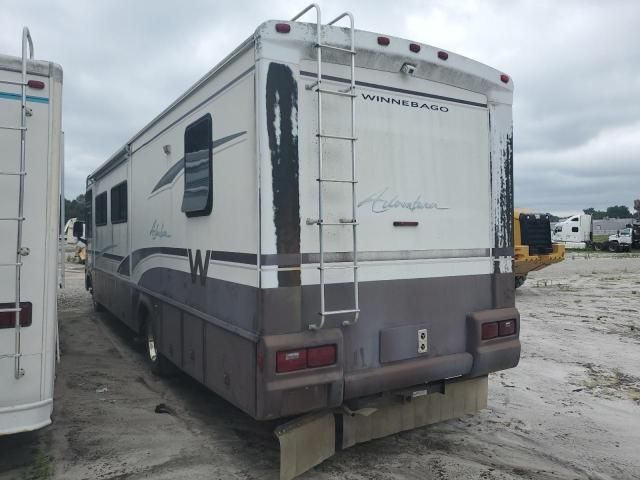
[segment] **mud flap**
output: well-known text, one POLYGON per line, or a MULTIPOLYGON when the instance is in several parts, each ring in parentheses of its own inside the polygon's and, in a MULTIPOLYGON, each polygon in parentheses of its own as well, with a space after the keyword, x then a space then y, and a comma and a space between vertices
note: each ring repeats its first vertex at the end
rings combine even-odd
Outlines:
POLYGON ((306 414, 276 428, 275 432, 280 444, 280 480, 290 480, 301 474, 335 454, 335 427, 334 412, 325 412, 306 414))
POLYGON ((366 408, 356 411, 351 411, 345 407, 340 410, 318 412, 302 416, 278 427, 275 432, 280 444, 280 480, 290 480, 301 474, 335 454, 336 448, 345 449, 354 445, 408 430, 478 412, 487 407, 488 387, 487 375, 472 379, 449 383, 444 386, 444 393, 436 393, 420 395, 419 391, 407 401, 399 402, 378 408, 366 408))
POLYGON ((445 394, 437 393, 414 397, 411 401, 389 405, 379 409, 372 413, 365 415, 358 414, 350 415, 343 414, 337 419, 342 421, 342 438, 339 444, 340 448, 344 449, 354 445, 408 430, 474 413, 487 407, 488 383, 488 376, 483 376, 474 379, 446 384, 445 394))

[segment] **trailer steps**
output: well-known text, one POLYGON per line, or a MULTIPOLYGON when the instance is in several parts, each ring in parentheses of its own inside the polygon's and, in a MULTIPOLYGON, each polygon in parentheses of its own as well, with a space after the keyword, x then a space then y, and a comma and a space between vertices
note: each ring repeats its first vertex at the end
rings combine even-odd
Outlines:
POLYGON ((22 36, 21 82, 10 82, 14 84, 19 85, 21 89, 21 121, 20 126, 0 126, 0 129, 18 131, 20 132, 20 152, 19 167, 16 172, 0 172, 0 176, 19 176, 19 184, 18 212, 16 217, 8 217, 0 218, 0 221, 17 221, 16 258, 15 263, 0 264, 0 267, 10 267, 15 269, 15 307, 0 310, 2 312, 10 312, 15 313, 15 332, 14 353, 9 355, 1 355, 1 357, 14 357, 14 375, 17 380, 26 374, 21 366, 21 325, 20 321, 21 303, 21 281, 22 257, 28 255, 29 250, 23 247, 23 223, 26 219, 23 214, 24 208, 24 181, 26 174, 26 148, 27 116, 32 115, 27 105, 27 48, 29 53, 29 60, 34 58, 33 42, 28 28, 24 26, 22 36))
POLYGON ((319 322, 310 324, 308 329, 315 330, 322 329, 328 316, 341 315, 349 315, 349 318, 341 322, 344 327, 358 322, 360 312, 358 286, 357 233, 358 222, 357 218, 356 173, 356 164, 355 143, 357 139, 355 132, 355 101, 356 97, 355 64, 355 40, 354 17, 350 12, 344 12, 325 25, 333 25, 344 18, 349 18, 350 42, 350 49, 321 42, 323 27, 320 7, 316 4, 311 4, 290 20, 295 21, 314 8, 316 12, 316 30, 317 40, 314 46, 316 52, 317 78, 315 83, 306 88, 317 93, 318 153, 318 175, 316 179, 318 183, 318 219, 308 219, 306 224, 318 226, 319 252, 319 277, 320 297, 319 322), (326 309, 326 285, 325 270, 351 269, 353 273, 353 308, 330 310, 326 309), (327 134, 323 127, 322 96, 326 94, 348 99, 351 113, 351 126, 349 135, 327 134), (350 149, 351 178, 345 179, 326 178, 323 172, 323 139, 332 140, 347 141, 350 149), (350 56, 350 79, 348 88, 339 90, 323 87, 322 70, 322 49, 342 52, 350 56), (351 227, 352 237, 352 254, 353 261, 346 264, 327 266, 325 258, 325 227, 351 227), (326 183, 351 185, 351 217, 337 222, 327 222, 324 218, 324 190, 322 186, 326 183))

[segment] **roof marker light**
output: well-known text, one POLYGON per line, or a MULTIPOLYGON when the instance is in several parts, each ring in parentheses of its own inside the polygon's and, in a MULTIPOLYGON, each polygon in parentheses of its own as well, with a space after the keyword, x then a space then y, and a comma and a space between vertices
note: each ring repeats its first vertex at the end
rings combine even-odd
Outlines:
POLYGON ((510 79, 510 77, 509 76, 505 74, 501 74, 500 76, 500 80, 504 83, 508 83, 510 79))
POLYGON ((410 51, 416 53, 420 52, 421 48, 421 46, 420 45, 415 43, 411 43, 409 46, 410 51))
POLYGON ((444 51, 439 51, 437 55, 439 59, 446 61, 448 58, 448 53, 444 51))
POLYGON ((390 39, 387 37, 382 36, 378 36, 377 39, 377 43, 382 46, 388 46, 390 43, 390 39))
POLYGON ((289 24, 285 23, 277 23, 275 26, 275 28, 278 33, 289 33, 291 29, 291 27, 289 24))
POLYGON ((34 89, 44 89, 45 85, 44 82, 36 80, 30 80, 27 82, 27 86, 34 89))

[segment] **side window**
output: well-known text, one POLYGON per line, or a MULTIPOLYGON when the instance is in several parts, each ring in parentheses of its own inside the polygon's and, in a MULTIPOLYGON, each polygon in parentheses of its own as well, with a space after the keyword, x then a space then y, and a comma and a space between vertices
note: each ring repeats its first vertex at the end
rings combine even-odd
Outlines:
POLYGON ((570 220, 573 222, 578 222, 579 220, 579 218, 577 217, 575 217, 570 220))
POLYGON ((575 233, 579 232, 579 227, 572 227, 572 232, 575 233))
POLYGON ((95 210, 96 226, 103 226, 107 224, 107 192, 105 191, 95 197, 95 210))
POLYGON ((127 222, 127 182, 125 181, 111 188, 111 223, 114 224, 127 222))
POLYGON ((93 208, 93 190, 88 190, 85 195, 85 215, 86 223, 85 221, 86 234, 87 238, 92 238, 92 230, 93 208))
POLYGON ((208 114, 186 127, 184 137, 184 195, 181 210, 189 217, 204 216, 211 214, 213 197, 212 186, 212 116, 208 114))

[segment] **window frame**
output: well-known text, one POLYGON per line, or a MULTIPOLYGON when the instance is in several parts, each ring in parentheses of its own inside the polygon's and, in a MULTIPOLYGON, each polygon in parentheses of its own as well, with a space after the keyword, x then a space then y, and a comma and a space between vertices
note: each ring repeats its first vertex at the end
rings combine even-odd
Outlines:
POLYGON ((110 190, 110 219, 112 224, 117 224, 126 223, 128 220, 128 198, 127 179, 113 186, 110 190), (118 214, 122 213, 122 205, 121 201, 124 195, 124 217, 118 217, 114 218, 114 213, 118 214), (114 200, 119 203, 114 206, 114 200), (118 195, 114 195, 115 192, 118 195))
POLYGON ((96 227, 105 226, 108 224, 109 215, 108 214, 108 198, 107 191, 104 191, 97 195, 96 195, 94 200, 95 204, 94 210, 95 214, 95 223, 96 227), (100 212, 98 208, 98 202, 102 200, 104 197, 104 222, 100 222, 101 218, 100 212))
POLYGON ((183 159, 183 172, 184 182, 183 201, 181 209, 184 214, 189 218, 210 215, 212 211, 213 201, 213 164, 212 160, 213 144, 213 122, 211 113, 207 113, 185 127, 183 139, 183 150, 184 154, 183 159), (187 138, 190 129, 199 126, 205 121, 208 125, 208 138, 209 142, 208 149, 208 177, 209 177, 207 201, 203 209, 189 211, 185 211, 185 196, 187 189, 187 173, 186 169, 187 159, 187 138))
POLYGON ((91 189, 86 190, 85 195, 85 211, 86 223, 85 221, 86 229, 86 234, 87 238, 92 238, 93 227, 92 223, 93 223, 94 210, 93 201, 93 189, 89 188, 91 189))

